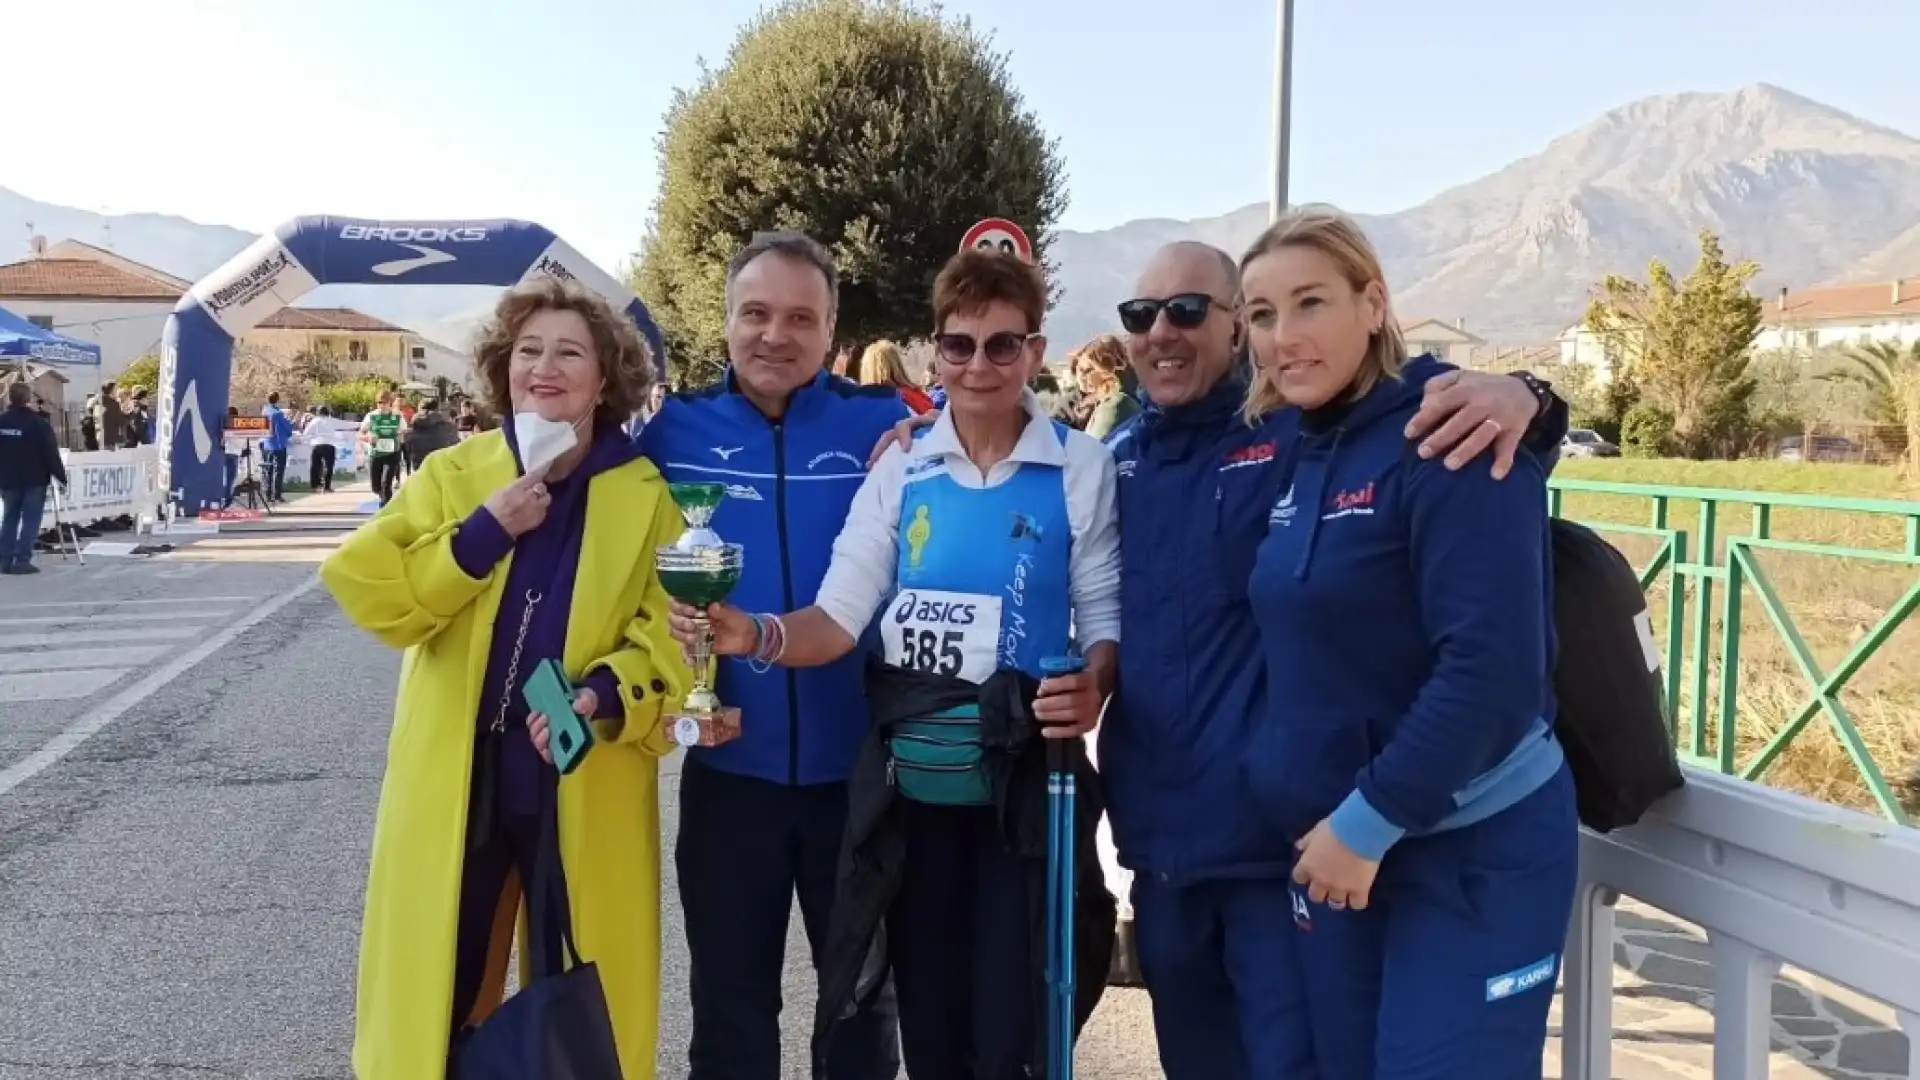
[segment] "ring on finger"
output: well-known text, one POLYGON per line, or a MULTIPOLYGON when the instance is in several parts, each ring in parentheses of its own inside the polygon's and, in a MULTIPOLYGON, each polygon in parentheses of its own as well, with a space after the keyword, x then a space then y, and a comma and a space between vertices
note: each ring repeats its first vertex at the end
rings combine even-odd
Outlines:
POLYGON ((1499 421, 1492 417, 1487 417, 1482 422, 1482 426, 1491 426, 1497 435, 1503 432, 1503 427, 1499 421))
POLYGON ((1347 906, 1347 901, 1341 897, 1329 897, 1327 901, 1327 906, 1333 910, 1344 910, 1347 906))

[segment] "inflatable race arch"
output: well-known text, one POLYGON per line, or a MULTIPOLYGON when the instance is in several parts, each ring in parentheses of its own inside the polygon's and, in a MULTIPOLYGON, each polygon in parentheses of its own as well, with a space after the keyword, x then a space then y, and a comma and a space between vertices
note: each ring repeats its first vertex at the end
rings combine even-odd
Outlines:
POLYGON ((507 220, 441 221, 381 221, 310 215, 287 222, 195 284, 174 309, 163 331, 158 416, 159 490, 188 516, 223 503, 224 464, 221 448, 235 341, 262 321, 322 284, 480 285, 512 286, 545 277, 574 281, 629 313, 651 348, 657 369, 664 363, 661 336, 645 306, 629 289, 537 223, 507 220))

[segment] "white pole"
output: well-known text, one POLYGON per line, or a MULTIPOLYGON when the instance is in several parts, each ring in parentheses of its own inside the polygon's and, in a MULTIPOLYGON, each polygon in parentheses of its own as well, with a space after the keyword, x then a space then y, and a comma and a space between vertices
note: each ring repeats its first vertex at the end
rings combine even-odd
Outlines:
POLYGON ((1269 217, 1270 222, 1277 219, 1289 204, 1288 191, 1290 156, 1290 113, 1293 0, 1277 0, 1273 117, 1273 137, 1269 217))

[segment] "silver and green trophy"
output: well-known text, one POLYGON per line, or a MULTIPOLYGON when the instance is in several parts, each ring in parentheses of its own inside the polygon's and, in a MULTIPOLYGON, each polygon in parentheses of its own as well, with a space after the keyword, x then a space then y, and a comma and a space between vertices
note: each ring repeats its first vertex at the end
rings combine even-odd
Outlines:
POLYGON ((673 544, 656 547, 656 568, 663 587, 672 598, 697 609, 695 641, 689 650, 694 682, 682 709, 666 718, 675 741, 683 747, 713 747, 739 737, 740 708, 722 705, 712 687, 715 667, 713 628, 704 613, 709 605, 724 601, 739 582, 742 569, 742 545, 723 541, 709 525, 727 490, 720 482, 673 483, 668 486, 687 528, 673 544))

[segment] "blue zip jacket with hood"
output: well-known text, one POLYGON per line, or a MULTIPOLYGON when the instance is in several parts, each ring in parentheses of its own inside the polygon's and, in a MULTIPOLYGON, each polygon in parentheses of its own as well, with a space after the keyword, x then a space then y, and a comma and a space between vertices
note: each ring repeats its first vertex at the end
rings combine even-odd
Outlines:
MULTIPOLYGON (((1290 874, 1294 852, 1263 823, 1243 768, 1255 735, 1268 723, 1266 670, 1248 588, 1257 549, 1266 535, 1268 515, 1287 475, 1300 421, 1297 410, 1281 410, 1255 429, 1239 418, 1247 384, 1238 373, 1224 379, 1199 401, 1168 409, 1152 404, 1107 439, 1115 456, 1122 542, 1122 630, 1117 688, 1099 732, 1098 755, 1120 862, 1163 883, 1290 874)), ((1566 430, 1566 408, 1557 398, 1529 430, 1529 444, 1550 456, 1566 430)), ((1451 366, 1426 356, 1411 359, 1401 375, 1413 393, 1451 366)))
POLYGON ((1439 460, 1421 460, 1403 434, 1420 403, 1420 391, 1396 379, 1384 379, 1356 402, 1303 413, 1289 483, 1270 510, 1268 535, 1259 548, 1249 590, 1261 637, 1271 702, 1245 765, 1264 821, 1291 842, 1325 819, 1347 849, 1376 862, 1403 837, 1465 826, 1512 806, 1552 778, 1565 762, 1551 731, 1552 585, 1545 472, 1529 451, 1521 450, 1507 479, 1495 480, 1486 467, 1449 471, 1439 460))
MULTIPOLYGON (((784 613, 812 605, 853 499, 867 473, 866 462, 878 440, 911 412, 892 388, 861 386, 824 371, 794 392, 781 419, 771 421, 740 393, 730 367, 722 380, 706 388, 670 395, 635 440, 670 482, 723 481, 728 491, 711 524, 723 539, 743 545, 743 576, 728 602, 750 612, 784 613)), ((862 649, 821 668, 755 670, 745 658, 718 660, 715 690, 724 704, 741 707, 742 736, 723 746, 688 750, 693 759, 720 770, 792 786, 846 781, 868 726, 862 649)))

